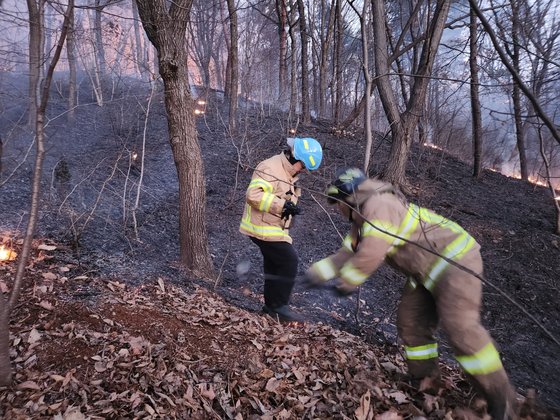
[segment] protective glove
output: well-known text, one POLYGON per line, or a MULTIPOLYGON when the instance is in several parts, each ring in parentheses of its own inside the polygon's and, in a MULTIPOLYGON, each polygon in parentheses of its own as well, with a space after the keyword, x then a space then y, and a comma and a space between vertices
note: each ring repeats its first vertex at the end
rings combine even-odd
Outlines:
POLYGON ((339 279, 333 288, 334 292, 339 296, 344 297, 346 297, 350 295, 355 291, 357 290, 358 286, 356 286, 339 279))
POLYGON ((286 220, 290 217, 288 216, 293 216, 298 215, 302 213, 301 208, 296 204, 290 200, 286 200, 283 207, 281 214, 281 219, 286 219, 286 220))

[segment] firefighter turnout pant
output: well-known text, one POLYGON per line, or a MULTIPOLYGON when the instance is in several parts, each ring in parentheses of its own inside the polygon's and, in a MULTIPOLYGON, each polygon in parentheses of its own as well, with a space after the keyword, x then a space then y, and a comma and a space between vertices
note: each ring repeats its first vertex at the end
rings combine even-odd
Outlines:
MULTIPOLYGON (((437 342, 434 337, 436 327, 440 324, 448 337, 456 358, 477 389, 487 399, 489 412, 496 419, 512 418, 515 395, 491 337, 480 321, 480 308, 482 296, 482 283, 478 278, 450 264, 444 272, 431 292, 420 283, 410 278, 406 283, 398 310, 397 328, 405 346, 405 353, 410 375, 414 378, 439 377, 437 342)), ((461 264, 475 272, 482 272, 482 262, 479 252, 473 252, 461 259, 461 264)))
POLYGON ((249 238, 259 247, 263 257, 264 275, 264 298, 266 307, 273 309, 289 304, 291 293, 294 286, 298 268, 298 256, 292 244, 285 242, 279 242, 265 241, 251 237, 249 238))

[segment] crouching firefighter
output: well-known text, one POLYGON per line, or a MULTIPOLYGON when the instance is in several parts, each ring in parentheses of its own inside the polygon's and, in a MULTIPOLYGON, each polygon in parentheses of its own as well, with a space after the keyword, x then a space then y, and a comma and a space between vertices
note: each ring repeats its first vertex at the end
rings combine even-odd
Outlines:
POLYGON ((352 168, 338 173, 326 192, 330 204, 337 203, 339 211, 351 221, 351 230, 338 252, 312 265, 305 274, 308 286, 324 286, 328 280, 339 278, 333 287, 341 294, 349 294, 362 284, 384 261, 408 276, 398 310, 397 327, 405 346, 405 353, 410 376, 416 381, 425 378, 439 379, 438 348, 434 334, 439 323, 447 334, 457 360, 487 401, 490 414, 496 419, 514 418, 515 394, 490 335, 480 322, 482 283, 477 277, 448 262, 454 261, 480 276, 483 268, 479 244, 459 225, 429 210, 406 202, 404 198, 391 184, 375 179, 367 179, 361 170, 352 168))
POLYGON ((322 158, 322 148, 319 142, 312 138, 287 138, 288 148, 279 154, 263 161, 256 167, 246 193, 246 202, 240 226, 240 232, 248 236, 259 247, 263 257, 264 273, 264 312, 283 321, 303 321, 302 316, 289 308, 289 302, 298 269, 298 256, 293 246, 289 230, 293 217, 301 213, 298 201, 301 194, 300 188, 295 186, 299 173, 306 169, 312 171, 319 168, 322 158))

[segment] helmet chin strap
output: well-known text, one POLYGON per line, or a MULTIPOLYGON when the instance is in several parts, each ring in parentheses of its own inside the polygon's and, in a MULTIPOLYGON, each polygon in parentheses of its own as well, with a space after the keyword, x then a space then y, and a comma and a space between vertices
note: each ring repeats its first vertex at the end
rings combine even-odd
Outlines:
POLYGON ((354 211, 353 206, 349 204, 346 200, 342 200, 345 206, 349 209, 348 220, 349 222, 353 222, 353 215, 354 211))
POLYGON ((286 149, 284 152, 289 162, 293 165, 299 161, 299 160, 294 157, 292 152, 290 149, 286 149))

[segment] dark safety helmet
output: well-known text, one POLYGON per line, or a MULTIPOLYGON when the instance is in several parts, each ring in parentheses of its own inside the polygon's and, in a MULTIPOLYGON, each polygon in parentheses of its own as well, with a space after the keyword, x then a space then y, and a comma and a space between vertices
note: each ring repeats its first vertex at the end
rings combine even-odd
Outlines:
POLYGON ((359 168, 346 168, 337 172, 334 179, 327 188, 325 194, 327 195, 327 199, 330 204, 334 204, 339 200, 345 200, 349 197, 356 191, 358 187, 366 178, 365 174, 359 168))

